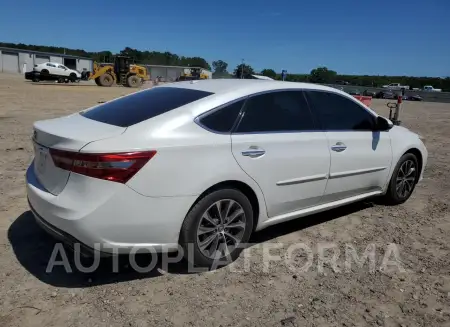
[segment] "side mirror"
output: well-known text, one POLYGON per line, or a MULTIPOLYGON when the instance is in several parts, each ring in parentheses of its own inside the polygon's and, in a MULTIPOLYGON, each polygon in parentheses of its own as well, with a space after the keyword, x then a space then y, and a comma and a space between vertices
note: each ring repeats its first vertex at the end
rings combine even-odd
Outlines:
POLYGON ((393 123, 385 118, 380 116, 379 115, 376 119, 374 129, 376 131, 385 131, 389 130, 393 127, 393 123))

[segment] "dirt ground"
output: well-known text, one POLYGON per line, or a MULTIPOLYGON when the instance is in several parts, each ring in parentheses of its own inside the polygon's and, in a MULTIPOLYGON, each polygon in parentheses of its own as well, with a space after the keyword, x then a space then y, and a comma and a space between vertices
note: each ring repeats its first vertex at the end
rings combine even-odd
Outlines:
MULTIPOLYGON (((212 272, 188 273, 184 264, 174 264, 165 269, 158 267, 147 273, 138 273, 124 264, 119 273, 112 272, 110 261, 102 261, 99 269, 89 274, 78 272, 66 273, 63 267, 56 267, 51 274, 45 272, 55 241, 37 227, 28 209, 25 192, 24 173, 32 158, 31 128, 34 121, 68 114, 133 91, 122 87, 102 88, 92 85, 32 85, 20 76, 0 74, 0 326, 84 326, 358 326, 450 326, 450 211, 449 206, 450 190, 450 104, 408 102, 404 104, 401 118, 405 126, 422 135, 429 150, 429 159, 424 178, 409 201, 403 205, 391 207, 370 203, 360 203, 280 225, 255 234, 252 240, 254 245, 243 252, 235 264, 212 272), (350 270, 345 269, 345 249, 352 244, 360 256, 370 243, 376 246, 376 267, 352 265, 350 270), (263 264, 264 249, 272 244, 271 254, 285 256, 289 247, 300 242, 313 250, 312 266, 306 271, 299 270, 309 260, 304 251, 296 250, 290 260, 273 261, 267 266, 263 264), (327 263, 321 271, 317 251, 326 243, 338 244, 337 270, 327 263), (398 248, 398 263, 380 271, 391 243, 398 248), (246 257, 250 257, 251 264, 246 266, 246 257)), ((380 113, 387 114, 386 100, 375 100, 372 107, 380 113)))

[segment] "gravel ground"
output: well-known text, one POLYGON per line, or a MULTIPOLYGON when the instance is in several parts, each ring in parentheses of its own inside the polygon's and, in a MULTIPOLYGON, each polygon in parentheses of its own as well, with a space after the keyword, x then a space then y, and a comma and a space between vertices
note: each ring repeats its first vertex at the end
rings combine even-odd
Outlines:
MULTIPOLYGON (((423 135, 429 151, 429 160, 424 179, 408 202, 394 208, 371 203, 361 203, 279 225, 253 235, 253 246, 246 249, 234 264, 211 272, 189 273, 185 264, 173 264, 163 268, 159 265, 149 273, 139 273, 120 261, 120 273, 113 272, 111 260, 103 260, 94 273, 66 272, 62 266, 55 267, 50 274, 46 270, 55 242, 36 225, 27 207, 24 185, 24 172, 32 157, 30 137, 32 123, 37 120, 65 115, 133 91, 122 87, 100 88, 94 85, 34 85, 24 81, 21 76, 2 74, 0 78, 0 278, 0 326, 315 326, 450 326, 450 223, 449 196, 450 104, 408 102, 404 104, 401 117, 405 126, 423 135), (360 256, 368 246, 375 250, 374 266, 345 265, 349 247, 353 247, 360 256), (271 254, 285 258, 293 244, 301 243, 312 250, 310 257, 300 250, 294 251, 288 263, 285 259, 264 264, 263 258, 271 254), (320 263, 320 247, 336 245, 325 251, 325 259, 329 259, 333 253, 337 255, 336 265, 320 263), (309 269, 301 269, 310 259, 312 264, 309 269)), ((386 101, 374 100, 373 109, 387 115, 386 101)), ((140 263, 147 261, 149 256, 137 256, 140 263)))

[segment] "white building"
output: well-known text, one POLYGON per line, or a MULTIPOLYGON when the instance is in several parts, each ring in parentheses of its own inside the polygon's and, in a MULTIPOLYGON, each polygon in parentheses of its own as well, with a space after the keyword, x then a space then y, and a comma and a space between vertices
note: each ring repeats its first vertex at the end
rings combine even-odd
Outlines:
POLYGON ((75 69, 81 72, 84 68, 92 72, 92 59, 62 54, 48 53, 28 50, 0 47, 0 72, 15 73, 24 73, 28 71, 32 71, 34 66, 35 65, 46 62, 54 62, 62 64, 68 68, 75 69))
MULTIPOLYGON (((155 65, 150 65, 146 64, 142 66, 148 67, 147 68, 150 76, 152 80, 159 76, 165 81, 175 81, 182 74, 186 73, 190 67, 184 66, 177 66, 155 65)), ((212 72, 202 68, 202 73, 208 75, 208 78, 212 78, 212 72)), ((194 68, 196 67, 191 67, 194 68)))

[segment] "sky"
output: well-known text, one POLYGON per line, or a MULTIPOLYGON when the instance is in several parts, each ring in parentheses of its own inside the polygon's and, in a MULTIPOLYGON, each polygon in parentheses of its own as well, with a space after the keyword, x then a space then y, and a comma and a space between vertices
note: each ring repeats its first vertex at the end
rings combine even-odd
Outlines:
POLYGON ((109 50, 117 53, 126 46, 140 50, 159 51, 169 51, 178 55, 203 57, 209 62, 221 59, 229 64, 228 70, 232 71, 243 60, 257 71, 270 67, 279 73, 284 68, 290 73, 308 73, 316 67, 324 66, 343 74, 434 76, 441 77, 450 76, 450 0, 317 0, 311 1, 289 0, 266 1, 262 0, 235 0, 219 1, 209 0, 133 1, 105 0, 87 1, 26 0, 16 1, 0 0, 0 42, 7 42, 67 47, 95 51, 109 50))

